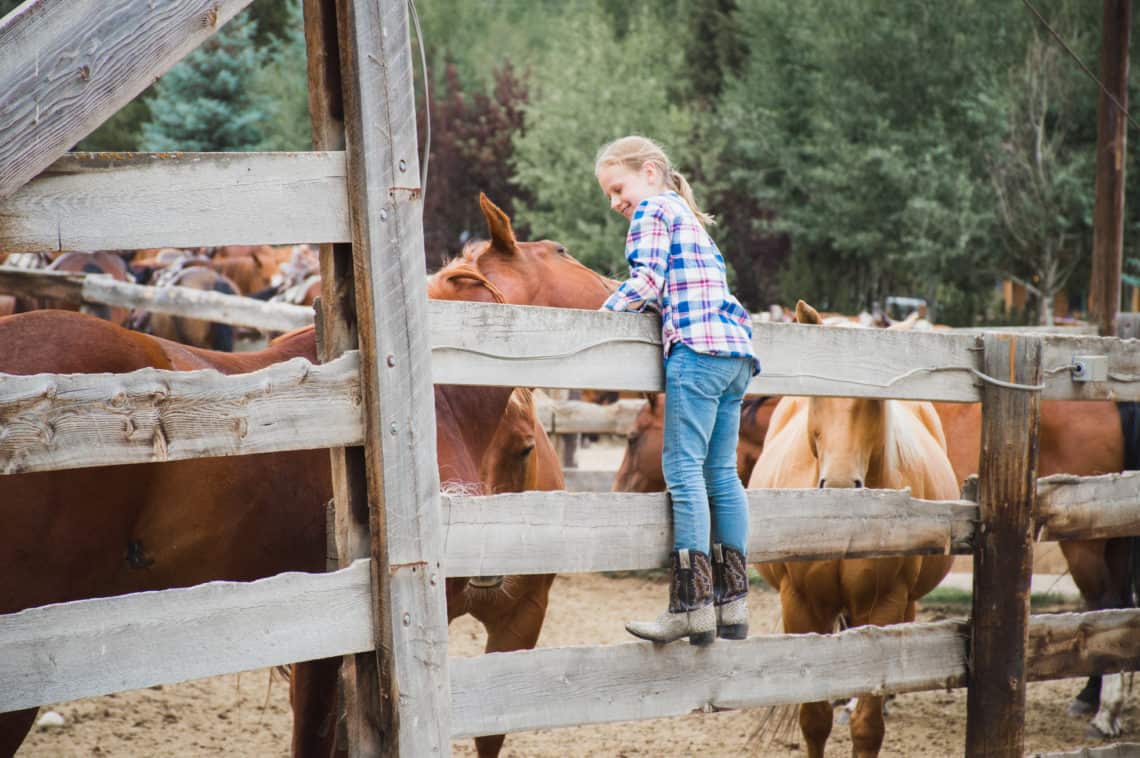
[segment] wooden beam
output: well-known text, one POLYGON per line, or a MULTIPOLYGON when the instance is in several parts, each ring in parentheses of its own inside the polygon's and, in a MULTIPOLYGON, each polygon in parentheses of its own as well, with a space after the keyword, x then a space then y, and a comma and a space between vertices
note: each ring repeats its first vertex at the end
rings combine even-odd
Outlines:
MULTIPOLYGON (((337 0, 303 0, 307 58, 309 106, 314 148, 320 150, 345 150, 343 87, 339 28, 347 21, 337 16, 337 0)), ((334 499, 335 551, 329 557, 330 562, 343 568, 357 559, 371 557, 371 534, 365 448, 359 444, 329 450, 334 499)), ((358 346, 353 245, 331 240, 320 247, 321 293, 318 303, 318 350, 321 361, 330 361, 358 346)), ((378 651, 374 648, 345 657, 341 667, 340 692, 344 699, 345 720, 338 720, 336 743, 355 757, 378 751, 382 736, 376 716, 382 711, 378 651)), ((347 207, 347 184, 344 197, 347 207)))
MULTIPOLYGON (((954 620, 887 627, 861 627, 835 635, 763 635, 729 645, 714 645, 696 652, 684 645, 657 646, 638 642, 612 646, 550 648, 452 660, 453 737, 457 737, 681 715, 691 712, 828 700, 858 695, 954 688, 966 685, 968 625, 954 620), (498 686, 488 691, 489 680, 498 686)), ((1108 672, 1140 666, 1140 611, 1134 609, 1073 614, 1052 614, 1031 617, 1029 677, 1035 681, 1095 671, 1089 661, 1077 662, 1085 637, 1100 654, 1098 664, 1108 672), (1063 661, 1073 667, 1063 676, 1056 665, 1063 661), (1055 653, 1067 649, 1069 657, 1055 653)))
POLYGON ((79 153, 62 157, 11 197, 0 201, 0 249, 13 252, 215 246, 235 244, 285 244, 347 241, 349 233, 343 152, 290 153, 79 153))
POLYGON ((643 641, 607 646, 553 648, 451 659, 453 738, 569 726, 576 724, 639 720, 707 711, 845 698, 858 694, 915 691, 961 686, 965 679, 966 627, 959 621, 945 621, 932 624, 911 624, 888 627, 862 627, 834 635, 759 635, 731 644, 717 644, 696 650, 687 645, 654 645, 643 641))
POLYGON ((338 26, 347 149, 349 206, 352 220, 356 299, 366 417, 365 465, 368 479, 374 607, 380 663, 380 714, 372 714, 380 744, 352 745, 352 751, 370 755, 416 756, 448 753, 450 736, 448 703, 447 636, 433 387, 423 379, 431 374, 422 226, 422 211, 407 5, 403 0, 338 0, 338 26))
POLYGON ((1042 540, 1104 539, 1140 535, 1140 472, 1126 472, 1093 477, 1077 477, 1058 475, 1038 479, 1035 518, 1042 540))
POLYGON ((190 318, 251 327, 268 331, 290 331, 313 323, 313 308, 306 306, 265 302, 254 298, 178 286, 158 287, 117 281, 106 275, 82 275, 39 269, 19 269, 0 266, 0 292, 38 298, 48 298, 75 304, 102 304, 184 316, 190 318))
MULTIPOLYGON (((664 493, 605 493, 532 492, 487 496, 443 496, 447 551, 446 576, 463 576, 641 570, 667 566, 672 537, 670 510, 664 493)), ((865 490, 838 495, 829 490, 747 490, 753 525, 748 542, 748 560, 754 562, 865 557, 904 554, 969 553, 972 543, 978 506, 964 501, 936 502, 914 499, 907 491, 865 490)))
POLYGON ((980 525, 975 539, 970 684, 967 702, 966 755, 1021 757, 1024 753, 1026 658, 1033 537, 1031 523, 1034 506, 1040 417, 1040 392, 1030 388, 1042 380, 1042 345, 1040 337, 988 334, 981 338, 985 374, 1007 386, 986 382, 983 387, 982 449, 979 476, 980 525))
POLYGON ((6 474, 131 463, 149 463, 200 457, 227 456, 344 445, 363 438, 363 424, 359 386, 359 356, 354 352, 326 365, 314 366, 298 358, 246 374, 224 376, 215 371, 171 372, 148 369, 122 374, 2 376, 3 396, 0 400, 0 472, 6 474))
POLYGON ((1065 751, 1030 754, 1030 758, 1140 758, 1140 743, 1118 743, 1110 745, 1097 747, 1084 747, 1070 751, 1065 751))
POLYGON ((614 403, 605 405, 575 400, 553 400, 544 395, 536 395, 536 413, 548 432, 552 434, 570 434, 595 433, 625 436, 632 428, 637 416, 645 405, 645 401, 640 399, 620 400, 614 403))
POLYGON ((1097 323, 1102 336, 1114 336, 1117 332, 1117 319, 1120 307, 1123 246, 1125 174, 1127 143, 1127 127, 1125 115, 1128 105, 1129 52, 1131 20, 1131 0, 1103 0, 1100 69, 1100 79, 1104 88, 1098 95, 1096 170, 1093 234, 1093 254, 1089 296, 1090 314, 1097 323))
POLYGON ((368 562, 362 561, 336 573, 324 574, 287 573, 249 583, 213 582, 193 587, 50 605, 0 617, 0 713, 50 703, 336 655, 373 646, 370 615, 363 611, 369 603, 370 583, 368 562))
POLYGON ((4 93, 5 107, 0 124, 0 199, 8 197, 115 113, 248 5, 251 0, 190 0, 158 4, 144 0, 30 0, 0 20, 0 92, 4 93))

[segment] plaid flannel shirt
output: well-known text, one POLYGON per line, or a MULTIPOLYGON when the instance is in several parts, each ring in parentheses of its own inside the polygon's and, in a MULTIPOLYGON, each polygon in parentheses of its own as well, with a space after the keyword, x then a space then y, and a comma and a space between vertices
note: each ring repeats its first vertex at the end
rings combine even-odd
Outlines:
POLYGON ((752 358, 754 375, 760 372, 760 364, 752 347, 751 319, 748 313, 728 290, 724 260, 717 247, 684 200, 677 193, 670 191, 641 201, 632 218, 626 242, 626 255, 631 274, 606 301, 602 307, 615 311, 641 311, 652 304, 661 311, 663 351, 666 358, 673 344, 679 342, 700 353, 752 358))

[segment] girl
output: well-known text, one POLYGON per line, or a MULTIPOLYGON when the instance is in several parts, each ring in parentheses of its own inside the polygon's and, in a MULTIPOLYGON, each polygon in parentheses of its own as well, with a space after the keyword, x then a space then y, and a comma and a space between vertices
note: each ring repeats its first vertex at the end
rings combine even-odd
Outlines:
POLYGON ((761 368, 753 350, 750 316, 728 290, 723 257, 704 228, 713 220, 697 208, 689 184, 672 166, 662 148, 650 139, 631 135, 608 144, 598 153, 595 175, 613 210, 631 221, 625 248, 631 275, 602 306, 612 311, 641 311, 648 307, 661 311, 666 385, 665 434, 662 469, 671 498, 674 533, 669 606, 654 622, 628 622, 626 629, 636 636, 658 642, 671 642, 687 635, 691 644, 709 644, 718 636, 734 640, 746 638, 748 577, 744 558, 749 530, 746 494, 736 472, 736 453, 742 397, 751 378, 761 368))

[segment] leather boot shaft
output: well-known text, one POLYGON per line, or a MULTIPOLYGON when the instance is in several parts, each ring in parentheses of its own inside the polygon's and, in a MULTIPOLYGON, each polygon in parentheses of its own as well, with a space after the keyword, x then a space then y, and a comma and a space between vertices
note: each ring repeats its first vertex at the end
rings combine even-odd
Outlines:
POLYGON ((712 568, 708 555, 702 552, 694 550, 683 549, 673 551, 671 555, 671 581, 669 611, 675 613, 699 609, 712 603, 713 599, 713 577, 712 568))
POLYGON ((747 568, 743 552, 716 542, 712 551, 712 562, 717 633, 720 638, 739 640, 747 638, 748 631, 747 595, 749 587, 747 568))

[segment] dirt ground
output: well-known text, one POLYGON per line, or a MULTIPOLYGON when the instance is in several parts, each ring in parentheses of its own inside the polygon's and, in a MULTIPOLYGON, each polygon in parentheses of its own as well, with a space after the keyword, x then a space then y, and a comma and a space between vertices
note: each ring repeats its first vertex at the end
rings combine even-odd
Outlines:
MULTIPOLYGON (((23 758, 67 758, 83 756, 287 756, 291 724, 286 683, 262 670, 64 703, 50 707, 64 717, 63 726, 35 729, 17 755, 23 758)), ((750 741, 762 712, 738 711, 647 721, 596 725, 509 735, 502 754, 514 758, 581 756, 799 756, 804 755, 797 729, 790 740, 764 745, 750 741)), ((641 577, 582 574, 559 576, 553 588, 546 622, 538 645, 545 647, 588 644, 613 644, 630 641, 622 623, 629 618, 653 618, 663 607, 668 593, 664 581, 641 577)), ((965 737, 966 691, 913 693, 898 697, 888 718, 883 756, 962 756, 965 737)), ((1029 685, 1026 732, 1028 751, 1056 751, 1093 743, 1084 737, 1085 721, 1065 715, 1068 701, 1082 686, 1076 679, 1029 685)), ((453 622, 449 636, 452 656, 479 655, 483 642, 482 627, 468 616, 453 622)), ((752 634, 775 629, 779 611, 776 594, 755 586, 750 596, 752 634)), ((581 466, 616 469, 612 450, 583 450, 581 466)), ((852 747, 845 727, 836 726, 828 745, 827 756, 848 756, 852 747)), ((1125 740, 1136 740, 1136 708, 1131 704, 1124 710, 1125 740)), ((923 609, 919 620, 931 620, 964 613, 963 609, 923 609)), ((453 742, 453 755, 475 756, 471 740, 453 742)))

